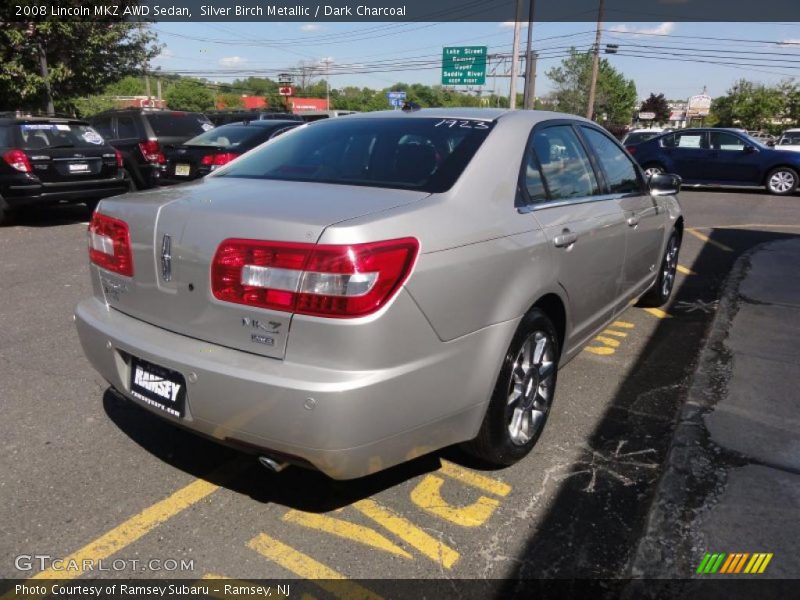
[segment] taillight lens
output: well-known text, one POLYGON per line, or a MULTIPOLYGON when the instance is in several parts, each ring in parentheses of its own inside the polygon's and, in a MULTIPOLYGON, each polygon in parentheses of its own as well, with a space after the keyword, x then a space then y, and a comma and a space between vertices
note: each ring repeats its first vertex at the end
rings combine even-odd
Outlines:
POLYGON ((634 146, 625 146, 626 150, 632 155, 636 153, 636 147, 634 146))
POLYGON ((123 158, 121 153, 119 150, 115 149, 116 165, 119 169, 123 167, 123 158))
POLYGON ((164 155, 161 151, 159 142, 156 140, 148 140, 145 142, 140 142, 139 147, 143 156, 148 162, 162 164, 166 163, 166 159, 164 155))
POLYGON ((238 157, 240 155, 236 153, 218 153, 220 154, 206 155, 201 158, 201 165, 215 167, 224 165, 238 157))
POLYGON ((16 149, 12 149, 3 154, 3 160, 11 167, 18 171, 28 173, 32 172, 32 168, 27 155, 22 150, 16 149))
POLYGON ((263 308, 308 315, 339 318, 352 318, 368 315, 378 310, 392 298, 409 276, 419 251, 419 243, 414 237, 353 245, 321 245, 237 239, 229 239, 222 242, 214 256, 211 272, 212 293, 219 300, 263 308))
POLYGON ((134 272, 130 237, 128 225, 124 221, 99 213, 95 210, 88 228, 89 236, 89 254, 91 262, 105 269, 125 276, 132 277, 134 272))

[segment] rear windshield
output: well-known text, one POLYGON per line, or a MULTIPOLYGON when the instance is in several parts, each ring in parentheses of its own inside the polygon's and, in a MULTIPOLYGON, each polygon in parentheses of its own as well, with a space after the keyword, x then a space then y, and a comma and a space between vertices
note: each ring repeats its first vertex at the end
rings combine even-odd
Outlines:
POLYGON ((162 113, 154 113, 145 115, 157 137, 193 137, 198 135, 213 128, 213 126, 205 115, 198 113, 174 112, 166 112, 162 113))
POLYGON ((222 171, 216 176, 312 182, 419 190, 432 193, 445 191, 453 185, 495 124, 480 120, 467 120, 389 117, 361 119, 330 119, 301 127, 244 157, 222 171))
POLYGON ((661 135, 661 132, 638 132, 629 134, 625 141, 626 144, 637 144, 651 139, 660 135, 661 135))
POLYGON ((269 126, 247 125, 227 125, 213 129, 191 139, 185 143, 187 146, 218 147, 235 150, 244 143, 255 140, 257 138, 267 139, 272 134, 293 126, 288 124, 278 123, 269 126))
POLYGON ((58 148, 85 147, 96 147, 104 144, 105 142, 101 135, 89 125, 72 123, 25 123, 17 125, 18 145, 25 150, 34 150, 58 148))
POLYGON ((780 145, 800 145, 800 132, 794 132, 792 133, 785 133, 781 138, 778 143, 780 145))

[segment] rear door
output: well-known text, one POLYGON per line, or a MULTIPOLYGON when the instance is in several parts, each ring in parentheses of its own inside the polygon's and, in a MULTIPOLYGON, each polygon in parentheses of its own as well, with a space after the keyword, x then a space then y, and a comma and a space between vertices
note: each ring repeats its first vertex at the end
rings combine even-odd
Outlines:
POLYGON ((617 196, 604 194, 601 182, 576 131, 570 122, 557 123, 534 127, 524 163, 521 187, 532 211, 548 238, 559 281, 567 295, 572 332, 564 347, 569 348, 582 343, 613 314, 621 288, 625 252, 626 224, 617 196))
POLYGON ((607 191, 618 199, 620 207, 624 213, 627 230, 625 261, 622 282, 622 299, 617 309, 623 309, 627 300, 638 295, 648 287, 654 278, 661 254, 661 245, 664 239, 665 218, 661 208, 651 195, 647 186, 633 162, 616 142, 597 128, 583 125, 580 128, 587 143, 596 158, 604 177, 607 191))
POLYGON ((707 168, 710 155, 708 147, 707 133, 702 131, 678 132, 665 137, 661 141, 664 154, 671 159, 674 172, 686 180, 700 181, 709 179, 707 175, 707 168))

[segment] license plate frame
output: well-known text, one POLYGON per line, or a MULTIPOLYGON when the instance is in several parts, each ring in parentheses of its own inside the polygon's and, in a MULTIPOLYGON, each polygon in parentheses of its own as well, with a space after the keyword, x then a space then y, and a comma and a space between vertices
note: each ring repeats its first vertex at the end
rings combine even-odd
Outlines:
POLYGON ((190 176, 191 172, 191 165, 183 163, 180 163, 175 165, 175 176, 186 177, 190 176))
POLYGON ((177 418, 183 418, 185 414, 186 398, 186 384, 185 379, 181 373, 136 357, 131 357, 130 382, 130 392, 134 397, 152 407, 177 418))
POLYGON ((68 170, 70 174, 79 174, 88 173, 90 170, 88 163, 68 163, 68 170))

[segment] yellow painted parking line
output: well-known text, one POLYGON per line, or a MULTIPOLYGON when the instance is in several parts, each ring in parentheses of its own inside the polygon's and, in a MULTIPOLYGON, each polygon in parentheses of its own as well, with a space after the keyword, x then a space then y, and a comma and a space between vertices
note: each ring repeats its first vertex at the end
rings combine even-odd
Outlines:
POLYGON ((416 485, 409 496, 415 505, 429 513, 461 527, 477 527, 487 522, 499 505, 499 501, 482 495, 474 502, 465 506, 453 506, 441 496, 441 488, 445 484, 445 480, 434 475, 426 475, 421 482, 416 485))
POLYGON ((591 353, 603 356, 608 355, 614 354, 615 350, 612 348, 604 346, 596 347, 590 346, 586 346, 584 350, 591 353))
POLYGON ((458 480, 466 484, 477 488, 489 493, 504 497, 508 495, 512 489, 510 485, 500 481, 463 468, 450 462, 442 460, 439 472, 458 480))
POLYGON ((733 249, 726 245, 721 243, 714 240, 694 229, 690 228, 686 229, 686 231, 698 239, 699 239, 726 252, 733 252, 733 249))
MULTIPOLYGON (((31 579, 73 579, 83 574, 83 561, 95 562, 109 557, 142 537, 159 525, 212 494, 219 486, 204 480, 197 480, 175 492, 168 497, 145 509, 62 560, 64 564, 76 564, 78 568, 67 571, 47 569, 34 575, 31 579)), ((218 481, 224 477, 232 477, 238 470, 232 470, 227 466, 219 470, 209 478, 218 481)))
POLYGON ((611 326, 613 327, 627 329, 631 329, 635 327, 636 326, 632 323, 623 321, 614 321, 611 326))
POLYGON ((661 319, 665 319, 672 318, 668 313, 660 309, 656 308, 645 308, 644 311, 657 318, 661 319))
POLYGON ((606 329, 601 332, 605 335, 609 335, 617 337, 624 338, 628 336, 628 334, 626 333, 608 329, 606 329))
MULTIPOLYGON (((288 587, 291 584, 273 585, 267 585, 260 583, 235 579, 215 574, 208 573, 203 575, 201 579, 197 584, 209 587, 209 596, 217 598, 221 600, 229 600, 233 594, 226 594, 224 585, 229 585, 240 589, 236 591, 235 596, 236 600, 264 600, 264 594, 252 593, 241 593, 241 589, 250 589, 257 585, 263 588, 270 587, 269 597, 286 598, 290 597, 289 593, 283 591, 284 586, 288 587), (216 588, 209 584, 209 580, 215 580, 224 581, 225 583, 216 588)), ((313 596, 307 595, 303 596, 309 600, 315 600, 313 596)))
POLYGON ((331 594, 343 600, 382 600, 380 596, 355 582, 347 580, 345 576, 305 554, 262 532, 246 544, 258 553, 301 578, 317 580, 313 583, 331 594))
POLYGON ((611 348, 616 348, 620 346, 620 342, 617 340, 609 337, 603 336, 597 336, 593 339, 600 342, 611 348))
POLYGON ((373 529, 324 515, 304 512, 291 509, 283 515, 283 520, 309 528, 328 533, 341 538, 361 543, 397 556, 409 559, 413 558, 410 554, 373 529))
POLYGON ((353 507, 369 518, 373 520, 435 562, 449 569, 459 560, 460 554, 442 542, 436 539, 406 519, 390 511, 370 498, 353 503, 353 507))
POLYGON ((677 271, 683 274, 688 275, 697 275, 697 273, 685 266, 678 264, 677 267, 677 271))

